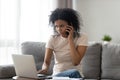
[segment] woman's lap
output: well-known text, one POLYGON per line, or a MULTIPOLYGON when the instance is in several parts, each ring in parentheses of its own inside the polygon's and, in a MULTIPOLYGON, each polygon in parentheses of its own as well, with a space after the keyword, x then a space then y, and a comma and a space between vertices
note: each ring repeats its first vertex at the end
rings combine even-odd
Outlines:
POLYGON ((81 78, 81 76, 78 70, 74 69, 69 69, 71 70, 67 70, 59 73, 53 76, 60 77, 64 77, 77 78, 81 78))

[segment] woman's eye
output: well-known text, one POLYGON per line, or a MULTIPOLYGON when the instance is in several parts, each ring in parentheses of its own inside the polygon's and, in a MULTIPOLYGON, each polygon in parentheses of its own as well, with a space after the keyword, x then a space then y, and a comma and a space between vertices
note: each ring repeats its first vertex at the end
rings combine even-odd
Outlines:
POLYGON ((64 25, 60 25, 60 27, 64 27, 64 25))

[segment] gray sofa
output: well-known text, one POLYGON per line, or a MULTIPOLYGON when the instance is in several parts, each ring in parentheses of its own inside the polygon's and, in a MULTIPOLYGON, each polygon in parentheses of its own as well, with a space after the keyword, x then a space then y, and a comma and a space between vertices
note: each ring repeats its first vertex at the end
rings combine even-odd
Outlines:
MULTIPOLYGON (((85 55, 81 62, 82 64, 81 68, 82 66, 83 73, 85 77, 85 79, 94 80, 120 80, 120 45, 118 44, 111 44, 113 43, 105 44, 100 43, 94 42, 96 43, 90 43, 88 47, 85 55)), ((24 42, 24 44, 23 42, 21 46, 22 52, 22 54, 32 55, 34 56, 37 69, 41 69, 41 65, 42 65, 44 59, 45 47, 45 43, 43 42, 24 42)), ((11 78, 11 77, 16 75, 15 73, 14 66, 12 65, 7 65, 5 66, 0 66, 0 80, 5 80, 3 79, 11 78)), ((54 63, 54 59, 53 57, 51 63, 50 67, 49 72, 48 74, 52 74, 52 68, 54 63)))

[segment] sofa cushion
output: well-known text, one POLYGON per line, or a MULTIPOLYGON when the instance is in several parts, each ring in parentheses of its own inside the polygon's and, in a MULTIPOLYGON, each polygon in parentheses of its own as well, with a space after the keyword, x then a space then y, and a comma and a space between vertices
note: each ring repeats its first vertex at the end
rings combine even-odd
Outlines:
POLYGON ((15 72, 14 66, 12 65, 1 65, 0 68, 0 79, 3 78, 10 78, 16 75, 15 72))
POLYGON ((115 44, 109 43, 110 44, 103 45, 102 60, 102 78, 113 78, 111 79, 116 80, 117 79, 118 80, 119 79, 120 80, 120 45, 119 44, 115 44))
POLYGON ((22 45, 21 50, 22 48, 22 54, 31 55, 33 55, 36 63, 39 63, 40 61, 43 62, 44 60, 45 47, 45 43, 41 42, 23 42, 22 45))
POLYGON ((82 71, 84 75, 85 78, 94 79, 98 79, 100 76, 100 68, 101 60, 100 62, 101 58, 101 51, 102 47, 101 43, 90 43, 90 45, 88 47, 84 57, 83 58, 81 63, 82 67, 82 71))
MULTIPOLYGON (((21 51, 22 49, 22 54, 29 55, 33 55, 35 60, 37 70, 41 69, 42 68, 43 60, 44 62, 45 51, 45 47, 46 43, 44 42, 33 42, 29 41, 31 42, 26 41, 28 42, 23 42, 22 44, 21 51)), ((50 67, 48 73, 48 74, 52 74, 52 70, 54 62, 54 59, 52 58, 50 67)))

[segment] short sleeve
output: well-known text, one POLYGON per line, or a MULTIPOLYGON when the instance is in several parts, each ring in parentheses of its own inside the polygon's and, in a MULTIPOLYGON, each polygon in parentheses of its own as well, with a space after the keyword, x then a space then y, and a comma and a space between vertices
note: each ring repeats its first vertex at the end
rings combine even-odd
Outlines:
POLYGON ((81 34, 77 41, 77 45, 79 45, 80 47, 80 45, 84 46, 88 46, 88 36, 85 34, 81 34))
POLYGON ((54 37, 52 36, 50 36, 46 44, 46 48, 54 49, 53 48, 53 46, 54 42, 53 44, 54 40, 54 37))

